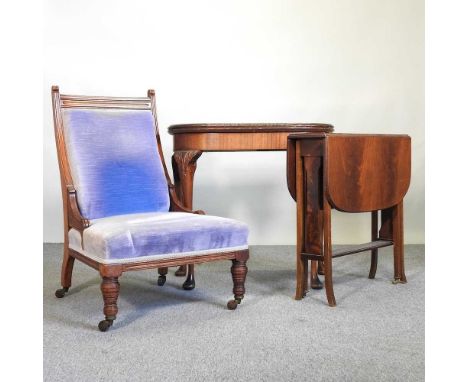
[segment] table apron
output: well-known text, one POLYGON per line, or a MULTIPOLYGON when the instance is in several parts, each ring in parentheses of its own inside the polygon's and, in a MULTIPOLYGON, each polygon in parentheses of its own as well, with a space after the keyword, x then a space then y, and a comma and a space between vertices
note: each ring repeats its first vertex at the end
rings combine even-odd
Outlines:
POLYGON ((287 147, 287 138, 290 132, 280 132, 230 133, 208 133, 196 133, 174 134, 174 151, 191 150, 214 151, 285 151, 287 147))

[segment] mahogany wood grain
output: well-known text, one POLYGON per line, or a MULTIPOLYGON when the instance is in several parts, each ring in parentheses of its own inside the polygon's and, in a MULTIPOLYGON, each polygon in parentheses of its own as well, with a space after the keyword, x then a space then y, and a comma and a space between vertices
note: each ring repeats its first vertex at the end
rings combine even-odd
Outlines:
MULTIPOLYGON (((321 146, 320 142, 313 142, 317 145, 313 149, 317 156, 311 156, 303 157, 303 173, 304 178, 303 186, 305 199, 303 208, 304 210, 304 250, 308 253, 321 253, 323 248, 323 207, 321 195, 323 192, 322 175, 323 171, 323 162, 321 146)), ((312 289, 321 289, 322 285, 318 275, 318 262, 314 259, 311 264, 310 283, 312 289)))
POLYGON ((174 151, 191 150, 214 151, 279 151, 286 150, 287 146, 287 136, 292 133, 297 132, 333 132, 333 126, 327 124, 307 123, 285 124, 258 123, 256 124, 195 124, 173 125, 169 127, 169 133, 174 136, 174 151))
POLYGON ((297 206, 297 244, 296 299, 302 299, 307 291, 306 277, 308 261, 312 261, 310 280, 313 289, 319 289, 320 285, 318 265, 323 263, 323 271, 325 278, 325 289, 329 306, 335 306, 336 302, 333 289, 332 259, 365 251, 371 251, 371 265, 368 278, 374 278, 377 268, 378 249, 393 245, 394 259, 394 283, 405 283, 403 243, 403 198, 409 186, 411 149, 409 137, 404 135, 369 135, 313 133, 315 134, 290 134, 288 139, 287 174, 288 189, 297 206), (332 250, 331 229, 331 208, 336 208, 348 212, 372 212, 371 242, 332 250), (378 211, 381 215, 380 231, 378 225, 378 211))
POLYGON ((287 140, 289 133, 285 132, 273 132, 257 133, 241 132, 239 133, 198 133, 186 134, 180 137, 174 138, 174 150, 196 150, 202 148, 205 152, 218 151, 279 151, 286 150, 287 140))
POLYGON ((411 141, 409 136, 388 135, 384 136, 368 135, 331 134, 326 137, 325 185, 328 199, 335 209, 346 212, 367 212, 379 210, 398 204, 407 192, 410 183, 411 165, 411 141))
POLYGON ((234 286, 233 289, 233 293, 236 300, 238 300, 238 304, 244 297, 245 291, 245 287, 244 285, 248 269, 246 265, 246 261, 234 259, 232 262, 231 272, 234 286))
POLYGON ((304 147, 304 156, 316 156, 323 157, 323 143, 319 138, 326 138, 327 133, 313 132, 311 133, 303 134, 293 133, 288 136, 287 149, 287 181, 288 189, 292 198, 296 201, 296 165, 301 161, 297 162, 296 151, 296 147, 304 147), (306 137, 309 138, 314 138, 314 140, 307 139, 301 140, 306 137), (301 141, 299 145, 295 145, 297 141, 301 141), (319 142, 318 146, 316 142, 319 142))
POLYGON ((117 300, 119 295, 120 285, 117 277, 106 277, 106 276, 102 278, 101 289, 104 301, 104 308, 103 310, 106 320, 115 320, 118 310, 117 304, 117 300))

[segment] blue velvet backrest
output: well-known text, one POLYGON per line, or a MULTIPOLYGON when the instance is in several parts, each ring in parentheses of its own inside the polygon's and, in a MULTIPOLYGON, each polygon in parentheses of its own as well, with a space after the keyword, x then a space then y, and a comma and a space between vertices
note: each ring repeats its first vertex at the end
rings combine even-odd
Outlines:
POLYGON ((110 216, 144 212, 169 211, 169 203, 168 187, 156 142, 154 118, 150 110, 100 109, 69 108, 62 110, 62 116, 66 149, 72 178, 77 192, 78 205, 83 216, 89 220, 110 216))

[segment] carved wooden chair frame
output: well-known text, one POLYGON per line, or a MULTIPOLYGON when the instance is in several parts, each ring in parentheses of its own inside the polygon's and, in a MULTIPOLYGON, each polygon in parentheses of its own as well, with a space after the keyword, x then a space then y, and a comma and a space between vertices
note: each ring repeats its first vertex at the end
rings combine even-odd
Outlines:
POLYGON ((62 288, 56 291, 56 297, 63 298, 71 286, 73 266, 76 259, 97 270, 102 278, 101 289, 104 301, 104 310, 105 319, 99 323, 99 329, 104 332, 111 326, 118 312, 117 303, 119 292, 119 283, 118 279, 124 272, 128 271, 159 268, 159 277, 158 284, 163 285, 169 267, 203 263, 220 260, 232 260, 231 270, 234 286, 233 290, 234 299, 229 301, 227 306, 231 310, 235 309, 244 297, 245 289, 244 284, 247 271, 246 263, 249 257, 249 249, 232 252, 221 252, 213 254, 189 256, 179 258, 132 262, 117 264, 102 264, 69 248, 68 233, 72 227, 83 235, 83 231, 90 226, 90 222, 82 216, 78 205, 76 192, 72 179, 64 137, 64 131, 61 110, 65 108, 81 108, 151 110, 154 119, 155 129, 155 137, 159 154, 161 159, 167 183, 170 200, 170 211, 200 214, 205 214, 201 210, 193 211, 184 207, 177 197, 176 191, 168 173, 163 154, 157 121, 155 91, 150 89, 147 93, 147 97, 129 98, 93 96, 81 96, 60 94, 58 86, 52 86, 52 99, 55 134, 60 173, 63 204, 64 240, 64 247, 61 280, 62 288))

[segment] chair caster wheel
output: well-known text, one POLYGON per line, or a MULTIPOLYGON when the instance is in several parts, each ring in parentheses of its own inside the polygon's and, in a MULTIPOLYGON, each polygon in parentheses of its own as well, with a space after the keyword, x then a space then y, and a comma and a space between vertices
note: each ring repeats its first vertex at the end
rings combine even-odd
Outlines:
POLYGON ((67 291, 68 293, 69 288, 67 287, 66 287, 56 290, 55 295, 57 298, 63 298, 65 295, 67 291))
POLYGON ((232 300, 230 300, 227 304, 227 306, 229 310, 235 310, 240 303, 241 305, 242 298, 236 298, 232 300))
POLYGON ((193 290, 195 287, 195 281, 193 280, 189 280, 191 281, 185 281, 183 284, 183 289, 186 290, 193 290))
POLYGON ((235 310, 237 308, 238 304, 239 303, 235 300, 230 300, 227 304, 227 308, 230 310, 235 310))
POLYGON ((98 327, 101 332, 105 332, 112 326, 113 322, 113 320, 103 320, 99 322, 98 327))
POLYGON ((163 286, 165 284, 166 280, 166 276, 160 275, 158 279, 157 284, 159 286, 163 286))
POLYGON ((228 309, 231 310, 235 310, 240 303, 241 305, 242 298, 236 298, 234 299, 229 301, 227 305, 228 309))

